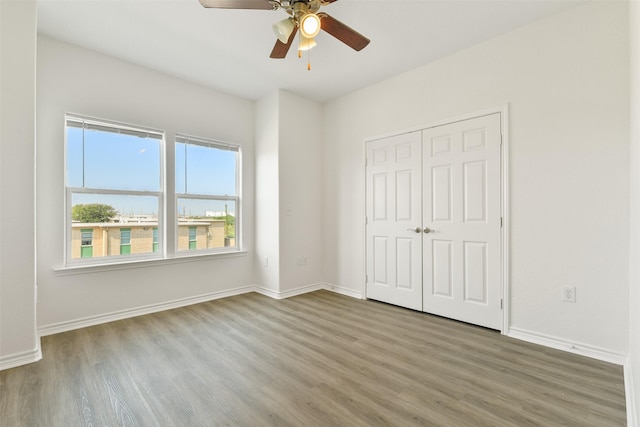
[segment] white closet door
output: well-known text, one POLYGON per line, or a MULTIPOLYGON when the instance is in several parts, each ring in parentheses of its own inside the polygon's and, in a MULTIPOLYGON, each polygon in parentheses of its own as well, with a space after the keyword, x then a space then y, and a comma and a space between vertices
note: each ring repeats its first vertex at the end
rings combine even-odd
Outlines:
POLYGON ((423 296, 423 311, 495 329, 501 329, 501 288, 500 259, 501 255, 500 162, 500 115, 496 114, 458 122, 429 129, 423 131, 423 227, 427 228, 423 236, 424 285, 423 296))
POLYGON ((367 143, 366 201, 367 228, 366 241, 367 261, 367 276, 366 297, 417 310, 422 310, 422 238, 421 225, 422 221, 421 204, 421 132, 413 132, 367 143))

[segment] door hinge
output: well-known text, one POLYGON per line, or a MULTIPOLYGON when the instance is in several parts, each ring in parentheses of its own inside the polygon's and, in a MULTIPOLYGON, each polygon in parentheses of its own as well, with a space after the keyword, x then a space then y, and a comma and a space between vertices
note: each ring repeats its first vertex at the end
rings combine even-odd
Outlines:
POLYGON ((365 283, 368 283, 368 275, 365 275, 365 283))
POLYGON ((369 224, 368 223, 368 217, 365 217, 365 225, 369 224))
POLYGON ((503 310, 503 299, 500 299, 500 309, 503 310))
POLYGON ((365 168, 368 164, 368 160, 369 159, 365 158, 365 168))
POLYGON ((502 229, 503 225, 503 217, 501 217, 500 220, 500 226, 502 229))

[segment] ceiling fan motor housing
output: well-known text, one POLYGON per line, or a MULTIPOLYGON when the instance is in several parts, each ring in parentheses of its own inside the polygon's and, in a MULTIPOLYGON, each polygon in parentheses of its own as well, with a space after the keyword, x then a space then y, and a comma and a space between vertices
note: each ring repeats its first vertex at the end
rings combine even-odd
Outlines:
POLYGON ((302 17, 307 14, 312 13, 316 13, 320 9, 321 3, 319 0, 293 0, 289 2, 289 6, 285 8, 288 13, 295 18, 296 22, 299 22, 302 17))

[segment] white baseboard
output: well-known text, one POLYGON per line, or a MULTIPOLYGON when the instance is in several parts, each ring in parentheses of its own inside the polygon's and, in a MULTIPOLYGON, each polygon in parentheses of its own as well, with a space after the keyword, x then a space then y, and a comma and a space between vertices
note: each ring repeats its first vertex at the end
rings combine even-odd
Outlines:
POLYGON ((640 410, 640 404, 636 398, 635 393, 635 387, 632 367, 629 359, 627 359, 624 365, 624 378, 626 402, 627 418, 627 427, 639 427, 640 419, 638 419, 638 414, 640 410))
POLYGON ((220 291, 172 301, 92 316, 42 326, 38 328, 38 336, 45 336, 124 319, 186 306, 250 292, 256 292, 275 299, 283 299, 322 289, 324 289, 355 298, 362 298, 361 294, 352 290, 326 283, 315 283, 282 292, 275 291, 259 286, 247 286, 224 291, 220 291))
POLYGON ((582 343, 572 342, 559 338, 544 334, 529 331, 514 327, 510 327, 507 336, 540 345, 581 355, 595 359, 619 365, 625 365, 626 356, 616 352, 582 343))
POLYGON ((255 286, 254 291, 263 295, 268 296, 275 299, 283 299, 322 289, 326 289, 325 288, 323 283, 315 283, 301 286, 287 291, 282 292, 276 291, 266 288, 259 286, 255 286))
POLYGON ((36 362, 42 359, 42 355, 41 350, 39 343, 39 337, 38 340, 37 346, 35 349, 23 352, 8 355, 0 357, 0 371, 36 362))
POLYGON ((325 283, 315 283, 282 292, 275 291, 270 289, 259 286, 247 286, 225 291, 220 291, 176 300, 167 302, 129 309, 67 321, 45 325, 38 328, 38 336, 45 336, 124 319, 147 314, 158 312, 222 298, 252 292, 256 292, 275 299, 283 299, 322 289, 325 289, 356 298, 361 298, 361 294, 348 289, 325 283))
POLYGON ((283 299, 323 289, 347 296, 359 299, 363 299, 362 293, 346 288, 331 284, 331 283, 321 282, 317 283, 306 285, 290 290, 284 292, 280 292, 258 286, 255 287, 255 292, 276 299, 283 299))
POLYGON ((247 286, 224 291, 219 291, 182 299, 123 310, 114 312, 46 325, 39 327, 38 332, 39 336, 45 336, 114 321, 186 306, 199 303, 246 293, 256 290, 254 286, 247 286))
POLYGON ((364 299, 363 293, 347 288, 346 288, 329 283, 324 283, 324 289, 343 295, 358 299, 364 299))

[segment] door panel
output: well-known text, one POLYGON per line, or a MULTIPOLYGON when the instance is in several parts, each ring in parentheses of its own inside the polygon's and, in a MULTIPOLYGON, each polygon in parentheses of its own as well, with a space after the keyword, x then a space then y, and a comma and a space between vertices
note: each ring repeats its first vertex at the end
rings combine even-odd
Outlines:
POLYGON ((423 226, 434 230, 425 234, 423 242, 424 278, 423 309, 428 312, 495 329, 501 329, 500 222, 500 114, 491 115, 423 130, 423 226))
POLYGON ((373 250, 374 266, 372 280, 379 285, 385 286, 388 285, 388 278, 387 270, 389 262, 388 261, 388 257, 389 253, 387 244, 388 238, 384 236, 373 236, 373 250))
POLYGON ((373 204, 374 208, 372 218, 378 221, 385 221, 387 218, 387 172, 375 174, 373 177, 373 204))
POLYGON ((418 310, 422 310, 422 233, 413 231, 422 224, 421 201, 421 132, 414 132, 367 143, 366 207, 367 223, 366 243, 367 247, 367 297, 418 310))
POLYGON ((487 303, 487 272, 488 270, 486 262, 487 261, 486 252, 487 244, 484 242, 464 242, 464 251, 463 255, 464 271, 464 301, 473 301, 485 304, 487 303))
POLYGON ((432 293, 435 295, 451 298, 453 296, 452 291, 452 241, 438 240, 433 239, 431 243, 432 249, 432 262, 430 263, 431 269, 425 272, 429 274, 430 271, 432 275, 432 293))
POLYGON ((433 199, 432 208, 433 212, 432 217, 434 221, 442 221, 451 222, 451 200, 451 169, 449 165, 444 165, 432 168, 432 201, 433 199))
POLYGON ((486 178, 486 161, 465 163, 463 166, 463 191, 462 189, 463 200, 464 222, 477 221, 486 222, 486 203, 487 199, 486 178))
POLYGON ((412 182, 416 173, 410 170, 404 170, 396 172, 396 203, 397 221, 410 221, 414 218, 412 208, 413 201, 412 197, 413 193, 412 182))
POLYGON ((416 245, 413 238, 399 237, 396 240, 396 250, 397 260, 396 258, 397 287, 408 290, 412 290, 414 287, 419 285, 421 288, 421 283, 415 283, 412 276, 413 267, 412 264, 414 257, 413 250, 416 245))

